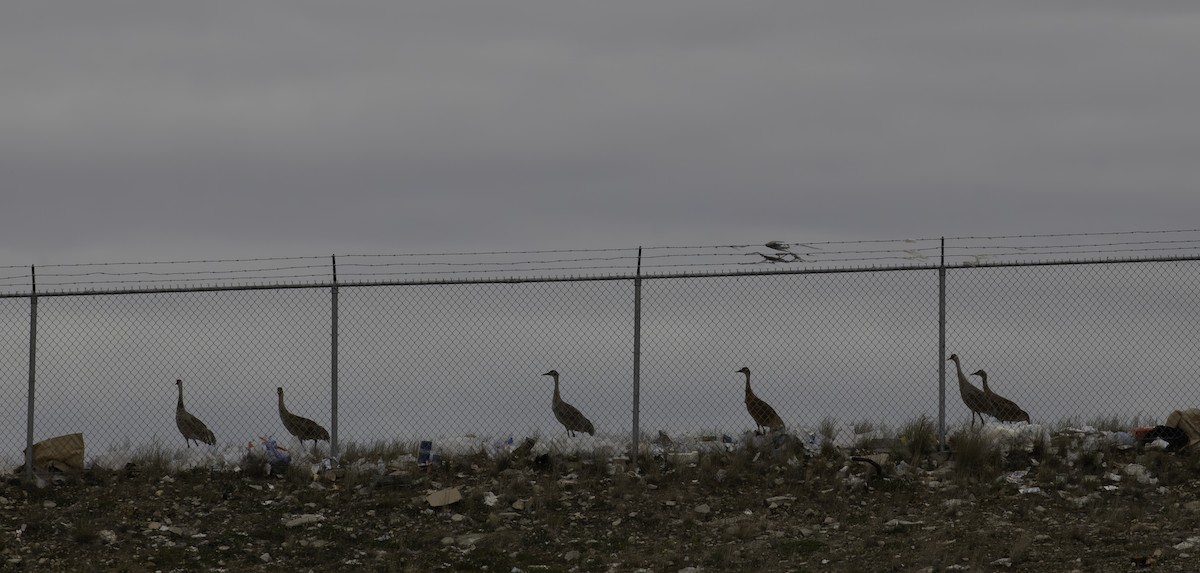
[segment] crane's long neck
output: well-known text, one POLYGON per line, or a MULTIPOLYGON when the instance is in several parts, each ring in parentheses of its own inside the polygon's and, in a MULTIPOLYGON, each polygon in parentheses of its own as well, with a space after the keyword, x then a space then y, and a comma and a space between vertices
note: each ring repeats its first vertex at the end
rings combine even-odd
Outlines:
POLYGON ((960 361, 956 358, 952 359, 955 364, 956 368, 957 376, 960 388, 970 385, 969 381, 963 371, 961 367, 960 361))
POLYGON ((987 374, 982 372, 979 375, 981 379, 981 383, 983 391, 987 394, 991 394, 990 388, 988 384, 987 374))
POLYGON ((287 410, 284 404, 283 392, 278 392, 278 406, 280 411, 286 412, 287 410))
POLYGON ((746 396, 751 396, 753 395, 750 384, 750 374, 747 372, 745 372, 745 392, 746 396))
POLYGON ((177 409, 180 410, 184 409, 183 399, 182 394, 182 385, 178 383, 177 388, 178 392, 177 409))
POLYGON ((554 384, 553 399, 555 401, 561 401, 559 385, 559 375, 553 375, 554 384))

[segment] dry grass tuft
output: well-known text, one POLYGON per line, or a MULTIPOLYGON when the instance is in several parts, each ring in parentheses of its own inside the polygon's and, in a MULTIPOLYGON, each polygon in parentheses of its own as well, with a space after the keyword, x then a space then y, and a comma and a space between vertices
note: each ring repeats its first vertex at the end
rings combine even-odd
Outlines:
POLYGON ((951 438, 955 474, 962 478, 973 480, 987 480, 995 477, 1001 471, 1004 461, 1001 450, 988 435, 975 430, 963 429, 955 433, 951 438))
POLYGON ((937 445, 937 432, 935 424, 928 416, 923 415, 916 420, 908 423, 901 428, 898 438, 902 456, 907 459, 910 464, 917 465, 926 456, 936 451, 937 445))

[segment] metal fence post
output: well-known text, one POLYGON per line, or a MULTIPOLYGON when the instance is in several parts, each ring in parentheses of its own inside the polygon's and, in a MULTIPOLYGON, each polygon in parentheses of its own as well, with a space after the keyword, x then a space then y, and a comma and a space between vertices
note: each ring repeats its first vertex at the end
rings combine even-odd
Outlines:
POLYGON ((637 270, 634 283, 634 346, 632 424, 632 432, 630 456, 631 462, 636 463, 639 450, 640 418, 640 373, 641 339, 641 266, 642 249, 640 246, 638 250, 637 270))
POLYGON ((27 430, 25 456, 25 475, 32 477, 33 471, 33 453, 32 449, 34 432, 34 416, 36 371, 37 305, 36 280, 35 267, 31 265, 30 318, 28 386, 27 421, 27 430))
POLYGON ((339 451, 338 434, 338 351, 339 347, 338 338, 338 291, 336 261, 336 255, 331 255, 332 275, 333 283, 331 289, 331 413, 330 456, 333 460, 337 460, 339 451))
POLYGON ((938 355, 939 387, 939 412, 938 431, 939 449, 944 451, 946 447, 946 432, 945 399, 946 390, 945 375, 946 342, 945 340, 946 320, 945 300, 946 282, 945 255, 945 238, 941 237, 941 256, 939 266, 939 348, 938 355))

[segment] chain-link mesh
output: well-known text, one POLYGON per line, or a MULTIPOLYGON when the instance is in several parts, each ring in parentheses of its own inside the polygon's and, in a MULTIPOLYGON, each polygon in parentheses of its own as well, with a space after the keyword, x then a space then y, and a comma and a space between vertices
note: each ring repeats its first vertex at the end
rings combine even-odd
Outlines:
MULTIPOLYGON (((1200 283, 1200 261, 951 269, 947 274, 947 351, 960 354, 966 374, 983 368, 993 391, 1018 403, 1035 422, 1087 424, 1105 420, 1162 422, 1172 410, 1198 405, 1192 379, 1200 364, 1200 342, 1195 334, 1200 313, 1200 295, 1194 287, 1200 283)), ((948 364, 948 420, 967 420, 969 413, 959 398, 952 363, 948 364)), ((978 386, 979 377, 970 377, 978 386)))
POLYGON ((630 428, 633 314, 631 281, 584 281, 507 284, 476 284, 341 288, 340 293, 340 377, 341 431, 347 440, 421 439, 472 434, 482 438, 532 435, 555 436, 563 431, 551 412, 553 380, 543 374, 553 369, 561 373, 561 398, 579 408, 595 425, 598 437, 627 436, 630 428))
POLYGON ((269 290, 54 297, 39 297, 35 439, 83 431, 89 452, 101 452, 111 448, 152 444, 183 447, 185 443, 175 424, 176 379, 182 379, 185 408, 204 422, 214 433, 220 446, 244 444, 260 435, 285 435, 278 413, 276 387, 285 387, 288 408, 329 426, 330 304, 327 290, 269 290))
POLYGON ((750 368, 752 392, 772 405, 789 428, 813 430, 825 419, 841 422, 900 423, 922 413, 936 415, 937 393, 937 273, 929 271, 905 271, 721 277, 647 281, 644 288, 643 317, 643 430, 663 430, 670 434, 701 432, 739 434, 756 426, 744 403, 744 376, 735 372, 743 366, 750 368))
POLYGON ((29 366, 29 329, 30 311, 28 299, 0 299, 0 367, 3 373, 4 393, 0 403, 0 435, 5 436, 0 446, 0 471, 8 470, 23 462, 22 451, 26 445, 29 366))
MULTIPOLYGON (((542 436, 561 448, 573 444, 626 446, 632 426, 634 351, 634 280, 625 278, 488 283, 340 286, 338 293, 338 436, 344 445, 472 436, 479 440, 542 436), (561 396, 594 422, 598 436, 569 439, 551 411, 552 368, 561 373, 561 396)), ((826 419, 897 426, 923 415, 937 417, 939 368, 945 368, 948 425, 967 423, 969 414, 959 398, 954 371, 938 348, 938 270, 925 269, 649 278, 642 280, 641 429, 644 434, 739 435, 755 426, 744 405, 742 367, 750 367, 753 391, 773 406, 791 430, 810 432, 826 419)), ((185 407, 208 424, 225 449, 268 434, 290 440, 279 419, 275 387, 285 387, 288 409, 331 429, 332 293, 328 287, 49 296, 39 297, 35 439, 83 431, 90 453, 143 444, 184 445, 174 422, 177 378, 183 380, 185 407)), ((1200 296, 1194 292, 1200 261, 948 268, 946 351, 960 354, 966 373, 985 368, 995 391, 1016 401, 1041 424, 1106 417, 1162 419, 1173 409, 1194 405, 1189 383, 1200 353, 1194 332, 1200 296)), ((5 461, 18 463, 24 443, 28 369, 29 298, 0 298, 0 358, 9 394, 0 410, 5 461)))

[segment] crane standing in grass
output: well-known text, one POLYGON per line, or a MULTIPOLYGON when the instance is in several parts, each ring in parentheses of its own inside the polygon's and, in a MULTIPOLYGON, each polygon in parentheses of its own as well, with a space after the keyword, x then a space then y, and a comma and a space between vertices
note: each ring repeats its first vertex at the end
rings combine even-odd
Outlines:
POLYGON ((955 363, 961 399, 972 412, 971 424, 973 428, 977 414, 981 422, 981 426, 985 423, 984 414, 995 416, 990 402, 983 391, 971 384, 961 368, 960 359, 957 354, 951 354, 948 360, 955 363))
POLYGON ((772 407, 753 393, 750 384, 750 371, 748 367, 744 367, 736 372, 745 374, 745 402, 747 409, 757 426, 757 431, 764 434, 770 430, 784 431, 785 426, 781 418, 772 407))
POLYGON ((294 414, 287 410, 284 404, 284 392, 282 388, 277 387, 279 415, 286 430, 301 441, 302 446, 305 440, 311 440, 315 443, 319 440, 328 442, 330 438, 327 430, 314 421, 294 414))
POLYGON ((1030 419, 1029 414, 1012 401, 996 394, 992 392, 989 386, 986 372, 982 369, 971 374, 980 377, 982 381, 983 393, 990 404, 992 409, 991 413, 998 421, 1005 422, 1016 422, 1023 421, 1029 423, 1030 419))
POLYGON ((593 423, 589 420, 576 408, 561 399, 559 387, 559 373, 554 369, 542 375, 552 377, 554 381, 554 388, 552 404, 553 413, 558 421, 566 428, 568 435, 573 437, 576 431, 594 435, 595 431, 593 423))
POLYGON ((201 442, 214 446, 216 442, 215 436, 204 423, 186 410, 183 402, 182 381, 177 379, 176 383, 178 390, 178 398, 176 412, 176 422, 179 430, 185 439, 185 443, 189 449, 192 441, 201 442))

